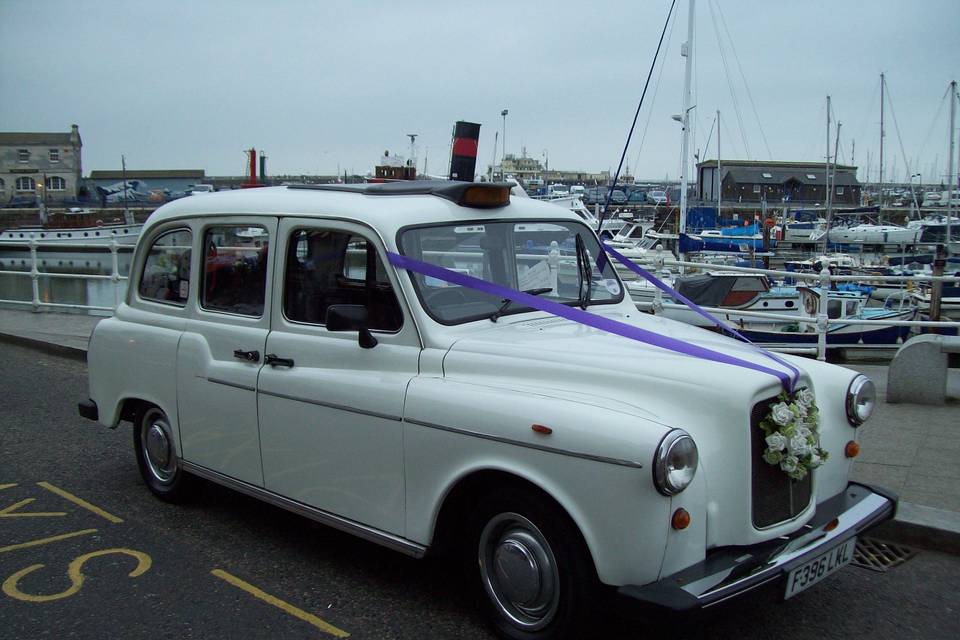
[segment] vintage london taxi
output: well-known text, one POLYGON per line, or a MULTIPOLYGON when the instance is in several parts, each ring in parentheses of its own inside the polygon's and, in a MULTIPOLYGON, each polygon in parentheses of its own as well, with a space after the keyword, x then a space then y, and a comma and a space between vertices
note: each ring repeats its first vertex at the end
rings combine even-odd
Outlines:
POLYGON ((89 347, 89 399, 79 404, 81 414, 110 427, 130 421, 139 469, 149 490, 165 501, 187 499, 200 479, 212 481, 415 557, 444 549, 465 558, 497 632, 508 638, 575 637, 605 599, 620 598, 680 611, 706 608, 765 586, 789 599, 850 562, 857 535, 895 514, 895 495, 848 480, 860 426, 873 411, 874 384, 854 371, 813 360, 774 355, 721 334, 637 312, 616 269, 629 269, 579 217, 554 205, 511 195, 511 184, 415 181, 389 184, 290 186, 235 191, 176 201, 159 208, 145 224, 134 255, 126 301, 96 328, 89 347))

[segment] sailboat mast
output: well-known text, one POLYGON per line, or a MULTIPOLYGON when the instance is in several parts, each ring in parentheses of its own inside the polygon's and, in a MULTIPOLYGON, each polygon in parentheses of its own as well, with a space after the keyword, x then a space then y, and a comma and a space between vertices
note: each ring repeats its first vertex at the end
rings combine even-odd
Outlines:
POLYGON ((824 244, 823 253, 826 254, 829 240, 828 238, 830 229, 831 215, 830 162, 831 104, 831 98, 829 94, 826 97, 826 144, 825 167, 825 186, 824 203, 825 209, 826 227, 824 235, 824 244))
POLYGON ((721 171, 721 149, 720 144, 721 140, 720 133, 720 111, 717 110, 717 172, 716 176, 717 190, 717 223, 719 224, 721 213, 722 190, 721 171))
POLYGON ((947 196, 948 196, 946 235, 946 251, 948 256, 950 253, 950 244, 952 239, 951 232, 951 226, 953 214, 953 195, 957 180, 954 170, 955 144, 955 127, 957 92, 957 85, 956 81, 952 81, 950 85, 950 124, 949 135, 948 186, 947 196))
POLYGON ((879 165, 879 175, 878 202, 882 212, 883 198, 884 168, 883 162, 884 142, 885 133, 884 124, 885 83, 885 74, 882 72, 880 76, 881 80, 880 95, 881 99, 880 112, 880 142, 879 165))
MULTIPOLYGON (((688 157, 689 149, 689 143, 691 88, 694 28, 695 0, 690 0, 688 11, 688 29, 687 40, 681 47, 681 55, 685 57, 685 82, 683 96, 683 113, 681 117, 681 121, 683 128, 681 174, 680 210, 679 219, 679 234, 686 234, 687 210, 687 195, 689 163, 688 157)), ((680 257, 683 261, 686 257, 682 252, 680 257)))

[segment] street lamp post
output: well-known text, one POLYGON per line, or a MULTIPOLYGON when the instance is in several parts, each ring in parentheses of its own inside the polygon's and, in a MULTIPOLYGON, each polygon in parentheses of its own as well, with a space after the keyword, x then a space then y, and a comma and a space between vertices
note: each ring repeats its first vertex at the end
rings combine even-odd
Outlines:
POLYGON ((508 114, 508 109, 502 109, 501 115, 503 119, 502 138, 502 150, 503 154, 501 162, 501 180, 504 179, 502 168, 503 161, 506 156, 506 118, 508 114))
POLYGON ((918 203, 917 194, 913 187, 913 179, 918 177, 920 178, 918 188, 922 194, 922 177, 921 173, 915 173, 910 176, 910 187, 914 205, 917 211, 918 218, 920 215, 920 204, 918 203))

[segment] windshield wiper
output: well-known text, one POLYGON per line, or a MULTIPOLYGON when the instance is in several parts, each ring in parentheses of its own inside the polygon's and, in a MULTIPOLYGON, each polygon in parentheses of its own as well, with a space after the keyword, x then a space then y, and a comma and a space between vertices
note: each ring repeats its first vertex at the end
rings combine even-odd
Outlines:
POLYGON ((578 290, 578 303, 582 311, 586 309, 591 298, 592 290, 592 272, 589 255, 581 236, 577 233, 576 240, 577 265, 579 277, 578 290))
MULTIPOLYGON (((512 303, 512 299, 503 299, 500 307, 489 318, 491 322, 496 322, 499 317, 501 317, 512 303)), ((543 295, 541 294, 552 292, 554 288, 533 288, 531 289, 523 290, 522 293, 533 295, 543 295)))

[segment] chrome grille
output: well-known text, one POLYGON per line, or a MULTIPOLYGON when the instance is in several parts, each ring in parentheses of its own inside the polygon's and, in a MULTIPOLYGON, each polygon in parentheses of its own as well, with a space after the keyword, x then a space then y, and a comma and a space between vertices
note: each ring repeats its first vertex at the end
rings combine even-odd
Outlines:
POLYGON ((762 457, 765 448, 764 433, 758 424, 768 412, 771 405, 777 402, 776 397, 756 404, 751 412, 750 427, 752 477, 752 517, 754 526, 758 528, 766 527, 795 518, 808 506, 812 493, 812 480, 809 474, 801 481, 793 481, 777 466, 768 464, 762 457))

